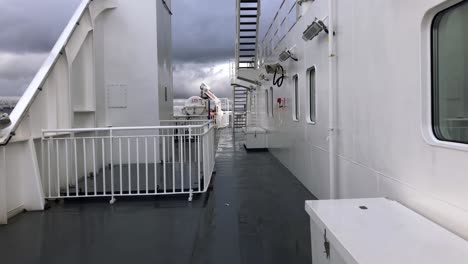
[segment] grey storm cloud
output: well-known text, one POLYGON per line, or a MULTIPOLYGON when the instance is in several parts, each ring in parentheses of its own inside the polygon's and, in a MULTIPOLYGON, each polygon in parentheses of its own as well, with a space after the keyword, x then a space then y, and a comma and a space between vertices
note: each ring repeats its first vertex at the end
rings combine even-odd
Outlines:
MULTIPOLYGON (((172 0, 173 22, 172 28, 174 65, 174 88, 176 97, 185 98, 198 93, 199 84, 203 81, 207 82, 220 96, 230 96, 229 71, 229 60, 234 58, 236 10, 235 6, 236 0, 172 0)), ((0 0, 0 96, 21 95, 32 79, 66 25, 81 0, 0 0)), ((268 27, 279 5, 282 0, 263 0, 262 5, 262 28, 268 27)))
POLYGON ((36 53, 47 52, 50 50, 81 0, 0 0, 0 52, 27 53, 36 53))
POLYGON ((206 62, 202 63, 198 62, 192 62, 176 63, 174 66, 174 92, 175 98, 186 98, 190 96, 197 95, 201 92, 199 88, 202 82, 204 82, 209 85, 214 93, 220 98, 232 96, 229 86, 229 77, 230 65, 228 61, 221 61, 219 62, 206 62))

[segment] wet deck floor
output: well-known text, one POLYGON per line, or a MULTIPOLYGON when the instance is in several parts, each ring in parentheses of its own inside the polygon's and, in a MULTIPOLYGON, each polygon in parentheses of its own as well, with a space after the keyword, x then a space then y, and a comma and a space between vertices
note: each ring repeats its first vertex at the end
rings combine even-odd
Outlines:
POLYGON ((0 263, 70 263, 152 263, 177 264, 194 263, 198 264, 281 263, 311 263, 309 219, 304 210, 304 201, 315 198, 296 180, 297 179, 268 152, 246 152, 243 147, 240 134, 236 134, 236 141, 230 131, 224 130, 221 136, 216 161, 216 175, 213 183, 214 189, 207 195, 201 196, 192 203, 187 202, 186 197, 170 198, 157 198, 142 200, 120 200, 112 206, 105 201, 68 201, 64 204, 52 204, 52 208, 43 212, 31 212, 22 214, 10 220, 9 226, 0 226, 0 263))

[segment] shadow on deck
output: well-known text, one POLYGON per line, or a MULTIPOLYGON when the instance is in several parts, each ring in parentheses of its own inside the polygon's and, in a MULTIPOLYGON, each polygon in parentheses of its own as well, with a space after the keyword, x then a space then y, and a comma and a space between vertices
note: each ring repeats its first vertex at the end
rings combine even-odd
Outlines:
POLYGON ((109 205, 107 200, 90 200, 68 201, 64 203, 53 203, 49 210, 42 212, 28 212, 11 219, 9 225, 0 227, 0 255, 3 263, 88 263, 172 263, 179 264, 192 263, 201 264, 256 263, 311 263, 309 219, 304 209, 304 201, 315 198, 296 179, 293 175, 268 152, 259 152, 247 153, 242 146, 242 134, 236 134, 235 141, 230 130, 224 130, 221 135, 216 158, 216 174, 213 184, 213 190, 207 194, 199 196, 191 203, 187 202, 186 196, 167 198, 163 197, 120 199, 113 206, 109 205))

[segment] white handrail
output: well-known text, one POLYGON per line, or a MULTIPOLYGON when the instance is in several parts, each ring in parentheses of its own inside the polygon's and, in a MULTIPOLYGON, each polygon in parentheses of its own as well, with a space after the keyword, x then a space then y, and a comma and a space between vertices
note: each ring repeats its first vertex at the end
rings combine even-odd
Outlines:
POLYGON ((91 132, 114 131, 125 131, 146 130, 169 129, 183 129, 198 128, 202 128, 210 125, 213 121, 208 121, 200 125, 196 125, 174 126, 152 126, 130 127, 118 127, 96 128, 84 128, 62 129, 43 129, 42 131, 43 135, 53 133, 76 133, 91 132))

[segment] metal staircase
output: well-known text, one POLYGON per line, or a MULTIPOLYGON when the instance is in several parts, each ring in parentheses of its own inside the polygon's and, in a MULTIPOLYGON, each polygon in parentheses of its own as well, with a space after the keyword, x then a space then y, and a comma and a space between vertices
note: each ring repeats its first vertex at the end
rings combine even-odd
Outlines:
POLYGON ((249 89, 254 88, 257 84, 256 79, 257 75, 256 70, 258 66, 257 53, 259 33, 260 9, 260 0, 237 0, 237 32, 235 58, 235 75, 231 83, 233 88, 234 128, 242 128, 247 126, 247 119, 249 96, 249 89))
POLYGON ((236 53, 236 65, 237 69, 255 69, 257 65, 257 48, 259 28, 260 8, 260 0, 237 0, 237 30, 236 53))
POLYGON ((233 109, 233 125, 234 129, 237 128, 241 128, 246 127, 247 119, 247 111, 248 95, 248 91, 246 88, 238 86, 234 86, 233 89, 233 96, 234 100, 233 109))

